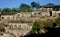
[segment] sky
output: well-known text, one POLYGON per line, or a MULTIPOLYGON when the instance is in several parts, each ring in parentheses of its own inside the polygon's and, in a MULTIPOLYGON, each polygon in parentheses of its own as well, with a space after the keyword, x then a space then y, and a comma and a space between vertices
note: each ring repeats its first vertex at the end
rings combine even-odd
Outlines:
POLYGON ((0 0, 0 8, 17 8, 23 3, 31 5, 29 4, 34 1, 35 2, 39 2, 41 6, 42 5, 45 5, 49 3, 53 3, 57 5, 60 5, 60 0, 0 0))

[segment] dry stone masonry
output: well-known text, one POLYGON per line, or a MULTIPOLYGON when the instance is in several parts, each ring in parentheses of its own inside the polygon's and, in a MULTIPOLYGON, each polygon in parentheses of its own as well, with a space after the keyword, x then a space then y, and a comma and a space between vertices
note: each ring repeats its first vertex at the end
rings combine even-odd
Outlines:
POLYGON ((60 15, 60 11, 53 11, 53 9, 51 8, 43 8, 42 6, 42 8, 35 10, 32 12, 21 12, 14 15, 1 15, 0 20, 0 24, 3 24, 5 29, 5 32, 2 32, 0 35, 0 37, 18 37, 26 35, 28 33, 30 32, 28 31, 31 31, 33 25, 33 21, 34 23, 37 19, 37 21, 43 20, 45 20, 41 18, 47 17, 50 18, 48 17, 53 17, 58 18, 60 15), (16 22, 10 22, 13 21, 22 21, 18 23, 19 22, 14 23, 16 22), (27 21, 27 22, 26 23, 26 21, 27 21), (22 22, 22 23, 21 24, 21 22, 22 22), (29 23, 28 24, 28 22, 29 22, 29 23), (32 22, 32 23, 31 24, 31 22, 32 22))

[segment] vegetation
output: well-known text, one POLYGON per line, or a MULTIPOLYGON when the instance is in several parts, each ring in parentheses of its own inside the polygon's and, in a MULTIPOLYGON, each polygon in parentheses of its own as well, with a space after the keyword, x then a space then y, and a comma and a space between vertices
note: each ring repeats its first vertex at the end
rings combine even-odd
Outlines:
POLYGON ((11 9, 9 8, 4 8, 3 7, 2 12, 11 12, 11 9))
POLYGON ((9 22, 14 23, 32 23, 30 21, 18 20, 13 21, 15 20, 9 22))
POLYGON ((45 28, 50 27, 48 28, 53 28, 53 23, 56 23, 51 20, 47 21, 46 22, 44 21, 36 22, 36 20, 33 24, 32 30, 29 32, 33 34, 37 32, 38 33, 44 33, 40 30, 43 30, 45 33, 45 28))
POLYGON ((31 12, 32 10, 32 8, 35 8, 33 7, 38 8, 40 7, 40 4, 36 2, 32 2, 31 5, 31 6, 23 3, 23 4, 20 5, 19 8, 11 8, 13 9, 9 8, 6 8, 0 9, 1 14, 4 15, 12 15, 17 13, 15 12, 31 12))
POLYGON ((0 11, 1 13, 1 9, 0 7, 0 11))
POLYGON ((59 11, 60 5, 56 5, 54 6, 53 7, 54 12, 55 11, 59 11))
POLYGON ((56 19, 56 23, 59 27, 60 25, 60 18, 56 19))
POLYGON ((49 5, 53 6, 55 4, 51 3, 46 4, 49 5))
POLYGON ((36 33, 37 30, 40 29, 40 25, 36 20, 33 24, 32 30, 29 32, 34 34, 35 33, 36 33))
POLYGON ((2 15, 11 15, 16 14, 16 12, 12 12, 15 10, 11 11, 13 10, 10 8, 3 8, 1 12, 2 15))
POLYGON ((11 11, 14 12, 19 12, 18 8, 12 8, 11 11))
POLYGON ((47 6, 52 6, 53 10, 55 11, 59 11, 60 5, 56 5, 52 3, 48 3, 47 6))
POLYGON ((1 15, 13 15, 17 13, 18 12, 1 12, 1 15))
POLYGON ((20 8, 19 8, 21 12, 27 12, 31 11, 31 9, 29 5, 25 4, 21 4, 20 8))
MULTIPOLYGON (((24 4, 22 4, 17 8, 11 8, 13 9, 9 8, 5 8, 1 9, 0 7, 0 11, 2 15, 11 15, 15 14, 19 12, 30 12, 34 10, 35 9, 40 8, 40 4, 37 2, 31 2, 31 6, 23 3, 24 4)), ((52 6, 53 10, 58 11, 60 7, 60 5, 56 5, 52 3, 49 3, 45 6, 52 6)))
POLYGON ((36 2, 32 2, 31 5, 33 9, 36 8, 40 8, 40 4, 36 2))
POLYGON ((52 7, 54 11, 59 11, 60 5, 56 5, 53 3, 48 3, 47 6, 51 6, 52 7))

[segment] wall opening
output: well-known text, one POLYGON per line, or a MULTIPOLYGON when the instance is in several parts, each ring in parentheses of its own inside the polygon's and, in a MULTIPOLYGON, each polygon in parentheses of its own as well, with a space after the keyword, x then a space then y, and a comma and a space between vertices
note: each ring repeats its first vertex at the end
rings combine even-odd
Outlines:
POLYGON ((60 17, 60 12, 59 15, 60 17))
POLYGON ((50 16, 52 16, 52 11, 50 11, 50 16))

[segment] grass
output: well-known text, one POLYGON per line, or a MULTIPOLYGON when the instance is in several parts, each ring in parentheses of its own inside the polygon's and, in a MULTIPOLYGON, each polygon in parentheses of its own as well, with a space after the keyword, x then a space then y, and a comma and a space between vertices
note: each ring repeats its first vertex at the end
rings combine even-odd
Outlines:
POLYGON ((20 20, 16 20, 14 21, 10 21, 10 23, 32 23, 30 21, 26 21, 20 20))
POLYGON ((1 15, 13 15, 19 12, 1 12, 1 15))

